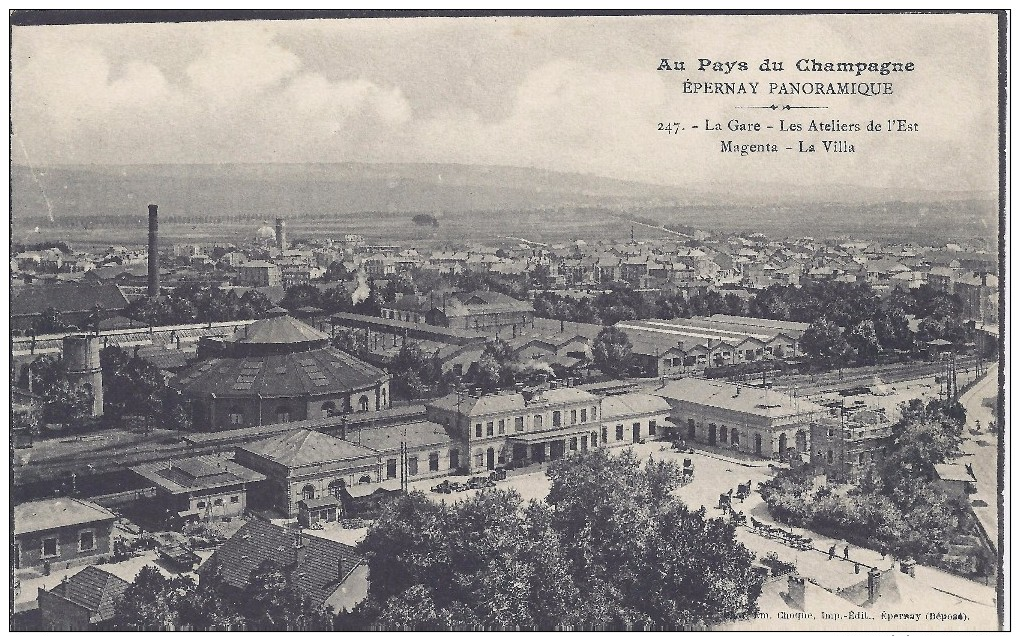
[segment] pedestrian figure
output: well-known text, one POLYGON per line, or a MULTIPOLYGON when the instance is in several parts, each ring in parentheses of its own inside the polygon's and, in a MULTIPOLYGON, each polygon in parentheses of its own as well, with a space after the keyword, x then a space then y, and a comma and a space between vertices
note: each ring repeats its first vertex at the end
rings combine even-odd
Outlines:
POLYGON ((881 551, 881 555, 883 562, 886 558, 887 554, 887 550, 885 546, 882 546, 881 551))
POLYGON ((836 553, 836 546, 835 544, 830 547, 828 554, 829 554, 829 560, 833 559, 836 553))
POLYGON ((845 560, 849 560, 849 548, 848 543, 844 548, 843 552, 844 554, 844 558, 845 560))

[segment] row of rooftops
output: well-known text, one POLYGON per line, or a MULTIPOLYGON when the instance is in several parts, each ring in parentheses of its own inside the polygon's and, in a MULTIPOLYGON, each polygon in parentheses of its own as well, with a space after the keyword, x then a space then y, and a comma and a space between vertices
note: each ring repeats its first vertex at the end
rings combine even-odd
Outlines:
POLYGON ((615 326, 627 334, 635 352, 644 355, 662 355, 671 350, 683 350, 686 354, 696 350, 709 351, 722 346, 737 348, 746 343, 761 347, 778 340, 785 344, 798 341, 809 326, 807 323, 738 317, 717 314, 707 318, 700 318, 665 320, 641 320, 620 322, 615 326))
MULTIPOLYGON (((718 381, 687 378, 670 382, 649 393, 633 392, 607 396, 600 396, 576 387, 565 387, 527 393, 509 392, 484 395, 450 394, 437 399, 424 409, 418 407, 379 426, 361 426, 352 420, 344 427, 342 417, 286 423, 257 429, 243 429, 221 433, 193 434, 186 439, 197 445, 235 442, 245 452, 260 456, 289 467, 296 467, 334 461, 370 458, 395 450, 403 443, 414 449, 449 444, 454 440, 443 426, 425 417, 432 408, 445 413, 458 412, 468 417, 495 417, 539 409, 559 409, 598 404, 604 422, 669 410, 672 402, 692 403, 731 411, 775 418, 797 415, 823 415, 826 410, 818 404, 779 392, 718 381), (341 439, 340 430, 347 430, 346 439, 341 439)), ((168 471, 188 470, 195 478, 207 470, 229 480, 227 473, 238 475, 230 462, 217 459, 214 466, 207 464, 155 463, 145 470, 159 478, 173 478, 181 489, 188 485, 168 471)))

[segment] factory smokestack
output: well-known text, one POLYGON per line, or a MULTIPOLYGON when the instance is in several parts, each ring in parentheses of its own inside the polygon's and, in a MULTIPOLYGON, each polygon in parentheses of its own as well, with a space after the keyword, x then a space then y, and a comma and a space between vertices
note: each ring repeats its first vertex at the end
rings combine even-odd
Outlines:
POLYGON ((286 250, 287 245, 286 242, 286 225, 285 220, 281 218, 277 218, 275 228, 276 245, 278 250, 282 251, 286 250))
POLYGON ((157 205, 151 204, 148 207, 148 297, 155 297, 159 295, 159 265, 158 242, 158 228, 157 205))

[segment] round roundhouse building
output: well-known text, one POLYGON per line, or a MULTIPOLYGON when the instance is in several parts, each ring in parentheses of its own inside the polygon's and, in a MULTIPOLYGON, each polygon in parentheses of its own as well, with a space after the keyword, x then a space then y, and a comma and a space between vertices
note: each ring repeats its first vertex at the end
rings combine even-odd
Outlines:
POLYGON ((381 410, 389 407, 389 375, 384 371, 330 346, 327 335, 290 316, 284 309, 274 309, 268 317, 242 328, 222 341, 199 343, 199 361, 176 377, 175 384, 185 399, 190 402, 195 427, 200 430, 214 431, 317 418, 348 412, 381 410))

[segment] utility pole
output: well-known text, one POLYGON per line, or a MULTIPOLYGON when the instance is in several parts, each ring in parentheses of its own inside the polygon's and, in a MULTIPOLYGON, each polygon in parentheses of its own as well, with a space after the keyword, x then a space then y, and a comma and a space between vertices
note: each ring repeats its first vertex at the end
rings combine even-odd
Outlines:
POLYGON ((408 485, 407 456, 407 446, 406 441, 401 441, 400 448, 401 483, 401 490, 407 493, 408 485))

